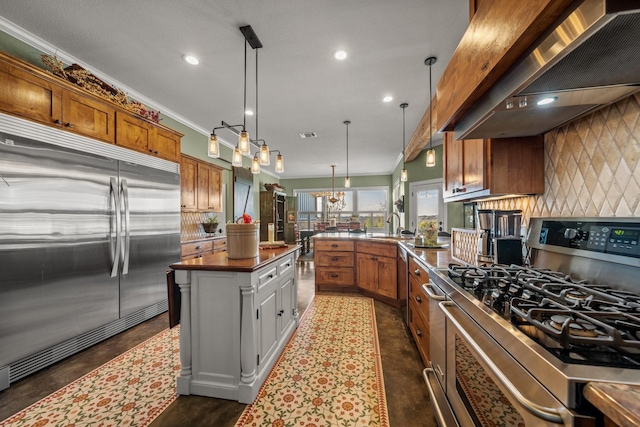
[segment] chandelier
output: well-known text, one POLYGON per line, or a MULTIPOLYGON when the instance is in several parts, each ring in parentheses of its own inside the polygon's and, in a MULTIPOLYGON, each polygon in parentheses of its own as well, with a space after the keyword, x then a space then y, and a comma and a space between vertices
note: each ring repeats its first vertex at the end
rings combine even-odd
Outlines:
POLYGON ((336 192, 335 189, 335 165, 331 165, 332 171, 332 191, 328 192, 311 193, 315 197, 321 197, 326 198, 327 208, 330 211, 338 211, 343 210, 346 204, 345 197, 345 192, 340 191, 336 192))

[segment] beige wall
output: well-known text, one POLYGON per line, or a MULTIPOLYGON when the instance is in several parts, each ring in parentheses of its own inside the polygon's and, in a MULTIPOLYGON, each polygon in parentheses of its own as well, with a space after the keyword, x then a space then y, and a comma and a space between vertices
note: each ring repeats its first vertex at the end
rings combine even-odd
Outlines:
POLYGON ((530 217, 541 216, 631 217, 640 215, 640 94, 637 94, 545 134, 545 191, 544 195, 478 203, 479 209, 522 209, 525 224, 530 217))

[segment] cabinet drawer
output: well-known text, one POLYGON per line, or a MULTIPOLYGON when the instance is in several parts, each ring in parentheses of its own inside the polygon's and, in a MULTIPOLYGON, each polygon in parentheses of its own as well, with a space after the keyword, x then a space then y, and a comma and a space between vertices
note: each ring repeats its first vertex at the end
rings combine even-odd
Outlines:
POLYGON ((264 268, 259 274, 258 279, 259 288, 263 287, 274 280, 278 277, 277 266, 273 265, 274 266, 269 266, 264 268))
POLYGON ((314 251, 344 251, 353 252, 355 248, 353 241, 334 240, 330 240, 314 239, 314 251))
POLYGON ((293 255, 291 255, 285 258, 284 258, 278 262, 278 275, 282 276, 288 273, 293 270, 294 266, 294 259, 293 255))
POLYGON ((314 261, 316 266, 323 266, 346 267, 354 267, 354 252, 316 252, 316 256, 314 261))
POLYGON ((415 278, 417 282, 424 283, 429 283, 429 277, 428 273, 424 267, 417 263, 413 257, 410 257, 408 265, 409 273, 409 277, 415 278))
POLYGON ((366 242, 357 242, 357 251, 360 253, 364 253, 381 256, 393 258, 397 257, 397 243, 388 243, 366 242))
POLYGON ((191 255, 203 254, 204 253, 212 252, 213 246, 213 241, 199 241, 201 242, 185 243, 181 245, 181 256, 183 257, 191 255))
POLYGON ((219 239, 213 240, 213 249, 217 249, 226 248, 227 244, 227 240, 226 238, 223 238, 219 239))
POLYGON ((429 301, 428 297, 422 289, 423 282, 418 282, 414 277, 410 277, 409 282, 409 300, 413 303, 415 308, 420 311, 425 320, 429 320, 429 301))
POLYGON ((339 267, 336 268, 318 267, 316 269, 316 284, 327 285, 333 285, 352 286, 355 284, 353 268, 339 267))
POLYGON ((425 366, 427 366, 430 359, 430 343, 429 324, 419 313, 414 302, 410 300, 409 305, 409 326, 425 366))

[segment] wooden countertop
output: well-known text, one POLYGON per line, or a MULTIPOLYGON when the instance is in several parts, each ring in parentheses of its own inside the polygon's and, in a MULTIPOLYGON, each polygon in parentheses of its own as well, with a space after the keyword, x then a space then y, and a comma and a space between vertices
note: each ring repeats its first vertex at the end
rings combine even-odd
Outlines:
POLYGON ((640 386, 619 384, 615 383, 591 382, 584 387, 583 392, 585 398, 610 419, 618 425, 622 427, 640 425, 640 386))
POLYGON ((279 248, 260 248, 258 257, 241 259, 229 259, 226 252, 221 252, 213 254, 206 254, 201 257, 187 260, 169 265, 174 270, 224 271, 243 272, 252 272, 285 256, 299 249, 300 245, 289 245, 279 248))

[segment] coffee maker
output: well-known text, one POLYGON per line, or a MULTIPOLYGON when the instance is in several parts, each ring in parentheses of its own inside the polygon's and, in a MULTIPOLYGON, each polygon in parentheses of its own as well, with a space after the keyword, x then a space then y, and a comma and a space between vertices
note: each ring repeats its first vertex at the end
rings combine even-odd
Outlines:
POLYGON ((522 216, 522 210, 481 210, 477 210, 478 238, 478 254, 477 256, 478 264, 509 264, 523 265, 521 228, 522 216))

